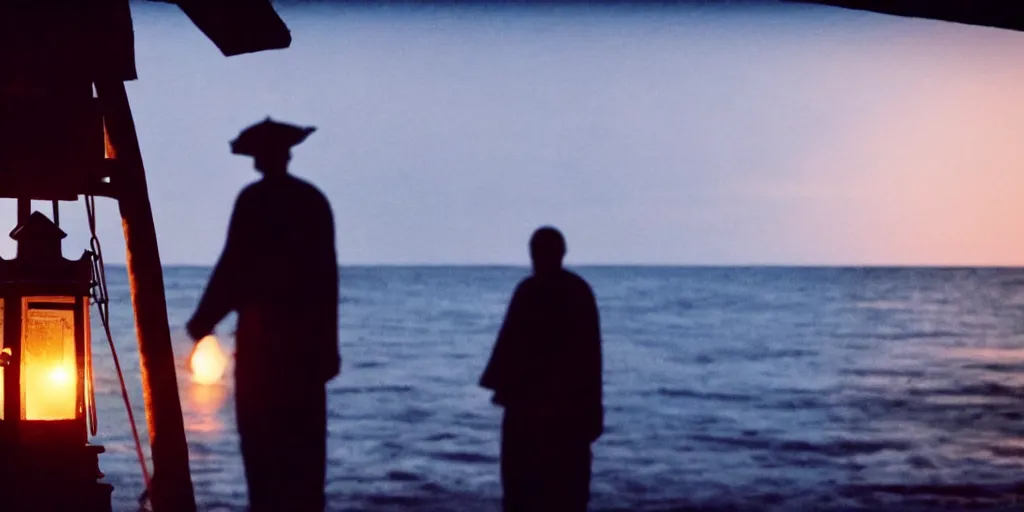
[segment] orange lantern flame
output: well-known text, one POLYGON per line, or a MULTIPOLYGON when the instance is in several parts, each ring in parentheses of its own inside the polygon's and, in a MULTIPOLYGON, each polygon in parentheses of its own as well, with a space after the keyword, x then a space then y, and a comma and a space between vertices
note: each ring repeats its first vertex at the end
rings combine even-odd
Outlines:
POLYGON ((215 384, 220 380, 225 372, 227 364, 227 358, 220 347, 217 338, 213 335, 208 335, 199 341, 192 354, 190 363, 192 374, 192 381, 199 384, 215 384))
POLYGON ((70 374, 66 368, 60 367, 54 367, 49 373, 49 378, 51 385, 62 388, 67 387, 72 381, 70 374))

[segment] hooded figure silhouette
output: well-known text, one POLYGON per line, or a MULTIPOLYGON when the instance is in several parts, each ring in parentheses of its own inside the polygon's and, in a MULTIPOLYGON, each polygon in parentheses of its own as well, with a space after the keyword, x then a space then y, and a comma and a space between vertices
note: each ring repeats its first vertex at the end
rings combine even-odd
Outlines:
POLYGON ((256 169, 263 174, 262 179, 246 187, 236 199, 225 246, 195 313, 186 326, 191 339, 198 341, 209 334, 230 311, 239 314, 236 336, 236 406, 237 420, 252 512, 324 510, 326 447, 326 382, 339 373, 341 361, 338 345, 338 282, 333 215, 328 200, 316 187, 287 173, 291 147, 305 139, 313 130, 267 120, 244 131, 232 144, 233 153, 254 156, 256 169))
POLYGON ((529 244, 534 273, 518 284, 511 300, 490 359, 480 381, 480 386, 494 391, 493 402, 505 408, 502 428, 501 471, 504 511, 509 512, 584 512, 588 505, 592 458, 591 445, 603 433, 602 361, 599 313, 593 291, 582 278, 561 266, 567 247, 561 233, 553 227, 542 227, 535 232, 529 244))

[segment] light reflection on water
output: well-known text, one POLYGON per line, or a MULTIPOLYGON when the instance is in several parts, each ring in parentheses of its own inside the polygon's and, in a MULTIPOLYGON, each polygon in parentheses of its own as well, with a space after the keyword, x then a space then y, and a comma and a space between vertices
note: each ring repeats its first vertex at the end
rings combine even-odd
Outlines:
POLYGON ((224 406, 226 404, 228 391, 226 386, 219 384, 197 384, 193 383, 183 392, 183 412, 186 417, 186 432, 213 433, 224 431, 228 427, 223 420, 224 406))

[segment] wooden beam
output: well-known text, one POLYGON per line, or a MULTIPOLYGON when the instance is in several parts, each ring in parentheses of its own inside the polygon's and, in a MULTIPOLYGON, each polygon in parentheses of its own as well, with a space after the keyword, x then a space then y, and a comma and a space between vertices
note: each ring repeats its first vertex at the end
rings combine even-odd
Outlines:
POLYGON ((289 29, 276 12, 269 0, 169 0, 169 3, 177 4, 201 31, 218 47, 225 56, 230 56, 267 50, 287 48, 291 43, 291 35, 289 29))
POLYGON ((189 466, 188 453, 176 376, 159 251, 142 158, 129 103, 123 82, 116 80, 96 82, 97 94, 101 103, 107 135, 114 157, 122 163, 117 185, 121 191, 118 202, 125 236, 127 265, 138 343, 145 407, 153 461, 153 478, 150 494, 154 512, 194 512, 196 508, 189 466))
POLYGON ((88 195, 113 198, 118 198, 118 186, 120 182, 118 177, 112 177, 109 183, 101 179, 81 180, 71 183, 59 183, 55 185, 46 184, 36 180, 26 183, 14 182, 0 178, 0 198, 10 198, 27 200, 50 201, 56 200, 73 202, 78 200, 81 195, 88 195))
POLYGON ((25 198, 17 198, 17 222, 18 226, 20 226, 27 221, 31 213, 31 199, 25 198))
POLYGON ((799 3, 818 4, 906 17, 937 20, 979 26, 984 26, 1019 31, 1024 30, 1024 6, 1019 2, 1002 1, 952 0, 937 1, 933 0, 787 0, 799 3))

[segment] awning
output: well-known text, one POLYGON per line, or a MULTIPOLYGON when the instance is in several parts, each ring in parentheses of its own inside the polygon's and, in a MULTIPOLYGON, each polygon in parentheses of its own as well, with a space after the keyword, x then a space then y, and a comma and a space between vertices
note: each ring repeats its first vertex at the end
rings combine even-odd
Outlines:
POLYGON ((269 0, 157 0, 178 5, 193 22, 221 51, 226 56, 230 56, 273 49, 287 48, 291 42, 290 31, 275 11, 269 0))
POLYGON ((965 24, 1000 28, 1019 31, 1024 31, 1024 3, 1019 0, 891 0, 887 1, 877 0, 788 0, 795 2, 820 4, 901 16, 940 20, 965 24))

